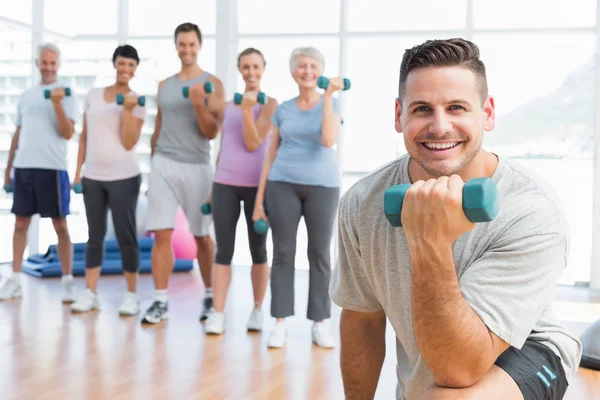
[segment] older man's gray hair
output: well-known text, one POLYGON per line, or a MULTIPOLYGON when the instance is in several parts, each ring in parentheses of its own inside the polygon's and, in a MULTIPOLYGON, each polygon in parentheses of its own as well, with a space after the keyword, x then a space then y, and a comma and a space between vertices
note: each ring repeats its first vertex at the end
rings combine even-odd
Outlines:
POLYGON ((325 68, 325 58, 320 51, 313 47, 298 47, 292 51, 290 58, 290 73, 295 69, 299 59, 303 56, 309 57, 317 61, 320 65, 322 72, 325 68))
POLYGON ((57 60, 60 61, 61 53, 60 54, 60 49, 55 45, 51 43, 46 43, 39 46, 38 47, 38 59, 40 59, 43 50, 48 50, 54 52, 57 56, 57 60))

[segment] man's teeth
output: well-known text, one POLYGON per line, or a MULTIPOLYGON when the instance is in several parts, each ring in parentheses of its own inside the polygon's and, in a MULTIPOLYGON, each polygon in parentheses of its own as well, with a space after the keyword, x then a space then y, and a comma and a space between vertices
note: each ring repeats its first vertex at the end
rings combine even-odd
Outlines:
POLYGON ((459 142, 455 142, 437 143, 432 143, 428 142, 423 144, 427 147, 431 149, 446 149, 454 147, 459 144, 459 142))

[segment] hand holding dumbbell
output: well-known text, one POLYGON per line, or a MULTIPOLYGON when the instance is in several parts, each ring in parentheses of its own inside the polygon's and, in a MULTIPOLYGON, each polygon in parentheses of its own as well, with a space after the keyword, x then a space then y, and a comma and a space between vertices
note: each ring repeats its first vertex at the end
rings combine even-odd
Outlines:
POLYGON ((265 220, 261 218, 254 223, 253 227, 254 231, 258 234, 265 234, 267 233, 269 228, 268 224, 265 220))
POLYGON ((328 77, 320 76, 317 81, 317 86, 322 89, 326 90, 326 93, 331 94, 338 90, 345 90, 343 91, 349 90, 351 86, 351 81, 347 78, 342 78, 344 79, 338 77, 329 79, 328 77))
POLYGON ((200 84, 190 86, 186 86, 182 88, 182 93, 184 98, 189 98, 193 104, 198 104, 204 102, 205 96, 214 92, 214 86, 212 82, 208 81, 200 84))
MULTIPOLYGON (((494 182, 490 178, 485 177, 481 178, 474 178, 467 181, 462 188, 462 209, 467 219, 471 222, 488 222, 493 220, 498 213, 499 209, 498 193, 494 182)), ((405 194, 413 185, 407 184, 399 184, 391 187, 384 193, 384 214, 391 225, 395 227, 402 227, 402 213, 405 194)))
POLYGON ((67 87, 68 88, 56 88, 51 91, 51 90, 47 89, 44 91, 44 95, 45 99, 50 99, 52 102, 57 103, 61 101, 65 96, 70 98, 71 94, 71 89, 67 87))
POLYGON ((81 180, 81 178, 75 178, 71 187, 76 194, 80 194, 83 193, 83 186, 81 180))
POLYGON ((129 95, 125 96, 119 92, 116 96, 116 101, 117 105, 124 105, 124 108, 131 109, 137 104, 137 105, 141 106, 145 106, 145 96, 144 96, 129 95))
POLYGON ((12 183, 8 183, 4 184, 3 188, 6 193, 9 194, 13 192, 13 187, 12 183))
POLYGON ((268 99, 266 94, 263 92, 257 92, 250 91, 243 94, 239 93, 234 93, 234 104, 239 105, 247 106, 252 108, 257 102, 261 104, 266 104, 268 99))
POLYGON ((201 205, 201 211, 203 215, 207 215, 211 214, 212 210, 212 207, 210 202, 207 202, 201 205))

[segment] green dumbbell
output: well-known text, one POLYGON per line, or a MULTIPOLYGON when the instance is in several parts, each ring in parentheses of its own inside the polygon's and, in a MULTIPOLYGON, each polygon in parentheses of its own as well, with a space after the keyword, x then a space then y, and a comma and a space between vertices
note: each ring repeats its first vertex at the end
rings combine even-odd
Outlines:
MULTIPOLYGON (((267 103, 267 99, 268 99, 265 93, 263 92, 259 92, 257 96, 257 102, 263 105, 267 103)), ((243 94, 238 93, 234 93, 234 104, 239 105, 242 103, 243 98, 243 94)))
MULTIPOLYGON (((120 93, 116 95, 116 102, 118 105, 122 105, 124 102, 124 95, 120 93)), ((143 106, 141 107, 145 106, 145 96, 139 96, 138 99, 138 105, 143 106)))
MULTIPOLYGON (((320 76, 317 81, 317 86, 322 89, 327 89, 329 85, 329 78, 322 76, 320 76)), ((342 90, 349 90, 351 86, 351 82, 348 78, 344 78, 343 80, 344 84, 344 89, 342 90)))
MULTIPOLYGON (((490 178, 484 177, 482 178, 474 178, 467 181, 463 187, 462 197, 462 208, 468 220, 472 222, 488 222, 493 220, 498 213, 499 209, 498 192, 495 184, 490 178)), ((406 192, 412 185, 406 184, 400 184, 389 187, 384 194, 384 214, 391 225, 395 227, 402 227, 401 215, 404 197, 406 192)))
POLYGON ((11 183, 4 185, 3 188, 6 193, 12 193, 13 191, 13 187, 12 183, 11 183))
POLYGON ((205 203, 201 206, 201 211, 203 215, 207 215, 211 214, 212 210, 211 203, 207 203, 209 202, 205 203))
POLYGON ((78 194, 84 193, 83 192, 83 185, 81 183, 77 183, 73 185, 73 191, 78 194))
POLYGON ((260 219, 254 223, 253 227, 255 232, 259 234, 264 234, 268 232, 269 227, 266 221, 261 218, 262 219, 260 219))
MULTIPOLYGON (((212 82, 207 81, 207 82, 204 83, 204 91, 207 93, 205 94, 210 94, 214 92, 214 86, 212 82)), ((184 86, 182 89, 182 93, 184 98, 189 98, 189 86, 184 86)))
MULTIPOLYGON (((50 99, 51 91, 52 90, 47 89, 44 91, 44 95, 45 99, 50 99)), ((64 88, 65 96, 70 97, 71 95, 71 89, 69 88, 64 88)))

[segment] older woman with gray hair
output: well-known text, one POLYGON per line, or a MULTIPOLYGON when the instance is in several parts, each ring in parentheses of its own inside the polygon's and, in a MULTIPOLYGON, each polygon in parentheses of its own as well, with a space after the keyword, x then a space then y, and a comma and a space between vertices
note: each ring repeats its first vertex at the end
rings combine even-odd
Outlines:
POLYGON ((328 290, 331 272, 330 261, 330 247, 339 197, 338 167, 334 146, 337 141, 341 122, 338 99, 331 95, 345 87, 342 78, 331 78, 323 94, 318 91, 317 82, 325 67, 325 58, 316 48, 303 47, 293 50, 290 59, 290 73, 298 85, 299 95, 282 103, 276 110, 272 118, 273 128, 271 142, 263 164, 254 210, 253 221, 264 220, 271 226, 273 242, 273 261, 271 271, 271 314, 278 320, 268 340, 268 347, 279 348, 284 347, 287 333, 285 318, 294 315, 294 283, 296 240, 300 218, 304 216, 308 237, 308 255, 310 272, 307 318, 313 321, 312 338, 315 344, 324 348, 334 348, 334 339, 322 322, 330 317, 330 301, 328 290), (265 194, 268 216, 264 210, 265 194))

